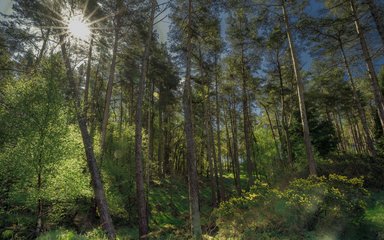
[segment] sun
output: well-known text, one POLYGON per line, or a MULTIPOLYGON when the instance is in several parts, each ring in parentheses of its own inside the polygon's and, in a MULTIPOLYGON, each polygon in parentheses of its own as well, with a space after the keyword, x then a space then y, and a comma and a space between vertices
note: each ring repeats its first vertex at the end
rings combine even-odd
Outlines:
POLYGON ((72 36, 81 40, 86 40, 90 38, 91 32, 89 26, 89 25, 81 15, 76 15, 78 16, 73 16, 68 22, 68 28, 69 32, 72 36))

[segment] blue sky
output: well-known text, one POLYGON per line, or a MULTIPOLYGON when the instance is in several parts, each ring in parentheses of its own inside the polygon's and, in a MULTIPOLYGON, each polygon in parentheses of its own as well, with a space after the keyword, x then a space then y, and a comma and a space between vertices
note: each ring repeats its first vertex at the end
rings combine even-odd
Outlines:
POLYGON ((10 14, 12 10, 12 0, 0 0, 0 12, 4 14, 10 14))

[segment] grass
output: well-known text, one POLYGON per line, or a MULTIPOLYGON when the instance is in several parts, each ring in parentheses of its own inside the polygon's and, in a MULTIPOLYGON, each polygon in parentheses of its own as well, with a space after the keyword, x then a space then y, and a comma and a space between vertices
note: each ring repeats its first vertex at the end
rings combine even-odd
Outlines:
POLYGON ((384 190, 379 192, 372 193, 372 195, 371 200, 366 211, 364 220, 376 234, 377 239, 384 239, 384 190))

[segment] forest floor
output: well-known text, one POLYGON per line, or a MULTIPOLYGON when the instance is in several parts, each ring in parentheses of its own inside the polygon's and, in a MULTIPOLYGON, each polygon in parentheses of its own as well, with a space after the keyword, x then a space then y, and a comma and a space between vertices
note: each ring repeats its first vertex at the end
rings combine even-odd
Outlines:
MULTIPOLYGON (((186 183, 186 179, 177 179, 173 178, 160 181, 155 181, 151 182, 149 198, 150 217, 150 239, 187 239, 189 230, 189 214, 188 193, 186 183)), ((372 191, 362 223, 359 228, 349 230, 348 236, 355 235, 354 239, 384 239, 384 191, 372 191)), ((214 224, 215 219, 212 214, 211 197, 209 182, 205 179, 200 183, 201 221, 203 231, 208 235, 214 235, 216 230, 214 224)), ((87 232, 81 235, 76 234, 75 231, 63 229, 51 231, 38 238, 38 240, 53 240, 57 239, 64 240, 87 240, 106 239, 101 230, 97 229, 87 232)), ((124 240, 133 239, 138 239, 138 231, 136 227, 132 226, 125 226, 118 223, 116 224, 118 239, 124 240)), ((235 192, 231 176, 225 176, 225 184, 230 193, 234 196, 235 192)), ((247 183, 245 177, 242 180, 242 185, 247 183)))

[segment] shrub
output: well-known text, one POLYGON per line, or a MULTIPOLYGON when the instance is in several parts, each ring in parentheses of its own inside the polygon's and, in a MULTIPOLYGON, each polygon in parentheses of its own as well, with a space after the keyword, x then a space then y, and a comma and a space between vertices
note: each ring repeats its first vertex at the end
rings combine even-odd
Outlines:
POLYGON ((241 198, 234 198, 221 204, 219 208, 215 210, 216 222, 219 229, 217 237, 220 239, 225 238, 248 239, 301 239, 310 236, 341 236, 349 226, 359 224, 364 214, 368 193, 363 187, 363 180, 358 178, 348 179, 347 177, 336 175, 330 175, 328 178, 324 177, 311 177, 307 179, 297 179, 291 182, 287 189, 281 190, 273 188, 262 182, 257 182, 253 188, 241 198))

